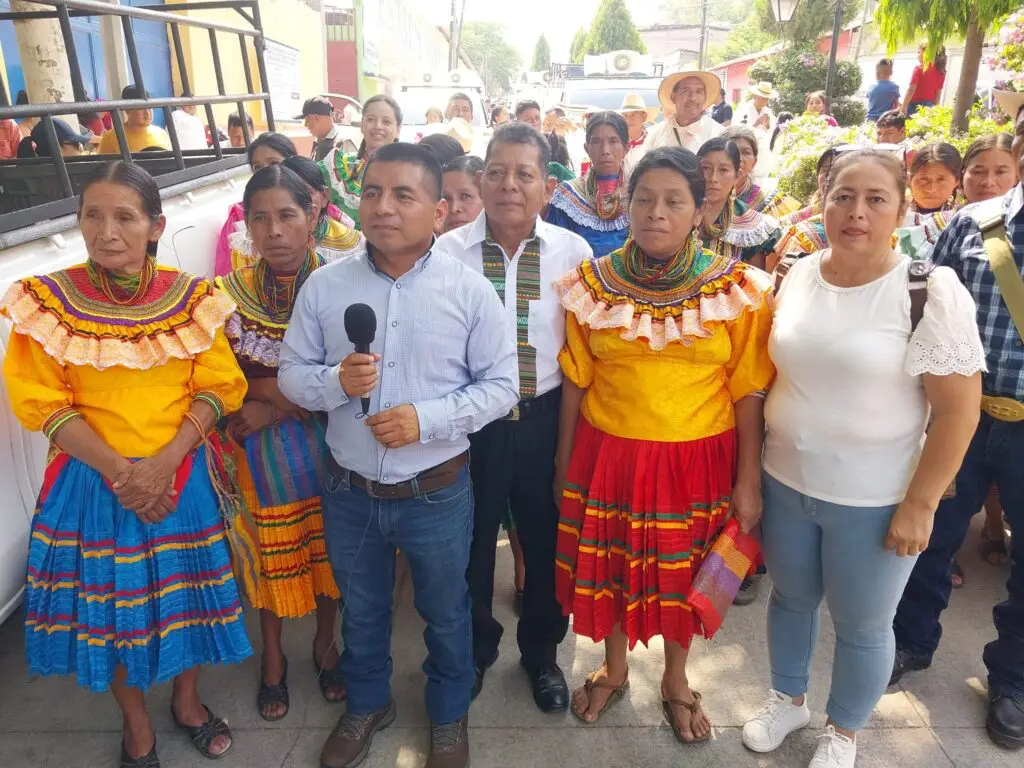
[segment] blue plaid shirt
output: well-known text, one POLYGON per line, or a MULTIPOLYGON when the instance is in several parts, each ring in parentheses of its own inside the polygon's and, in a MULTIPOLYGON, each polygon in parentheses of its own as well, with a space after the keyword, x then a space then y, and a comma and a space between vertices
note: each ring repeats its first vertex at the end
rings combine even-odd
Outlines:
POLYGON ((1024 403, 1024 344, 1000 295, 994 274, 990 268, 980 229, 972 213, 985 206, 995 211, 1002 210, 1007 232, 1018 269, 1024 271, 1024 192, 1019 184, 1002 198, 965 206, 952 220, 937 241, 932 256, 933 263, 954 269, 975 300, 980 334, 986 352, 987 372, 984 379, 984 392, 990 395, 1008 397, 1024 403))

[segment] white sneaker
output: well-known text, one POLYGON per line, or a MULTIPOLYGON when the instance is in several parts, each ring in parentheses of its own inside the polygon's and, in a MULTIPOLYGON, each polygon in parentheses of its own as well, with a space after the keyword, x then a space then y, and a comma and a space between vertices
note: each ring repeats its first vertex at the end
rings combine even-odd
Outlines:
POLYGON ((855 741, 837 732, 831 725, 826 728, 826 733, 819 737, 819 742, 817 750, 809 765, 809 768, 854 768, 857 748, 855 741))
POLYGON ((770 752, 778 748, 789 734, 804 727, 809 723, 811 716, 805 696, 803 705, 794 705, 792 698, 770 689, 768 698, 755 716, 746 722, 742 730, 742 740, 744 745, 751 750, 760 753, 770 752))

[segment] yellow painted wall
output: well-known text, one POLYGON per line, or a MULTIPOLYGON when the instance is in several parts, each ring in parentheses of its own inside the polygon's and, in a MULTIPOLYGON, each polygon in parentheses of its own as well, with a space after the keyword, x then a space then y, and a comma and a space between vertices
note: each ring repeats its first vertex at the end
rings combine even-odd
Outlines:
MULTIPOLYGON (((326 88, 326 53, 324 47, 321 13, 302 0, 260 0, 261 19, 266 37, 299 49, 301 80, 303 98, 323 92, 326 88)), ((216 95, 218 91, 208 30, 181 27, 182 41, 193 93, 197 95, 216 95)), ((218 31, 217 41, 227 94, 246 92, 245 78, 238 36, 218 31)), ((238 27, 247 27, 248 23, 233 9, 186 12, 201 19, 229 24, 238 27)), ((267 129, 261 102, 245 103, 246 111, 253 116, 258 131, 267 129)), ((218 126, 226 132, 227 116, 237 110, 236 105, 214 106, 218 126)), ((260 90, 259 75, 251 38, 248 44, 251 71, 255 90, 260 90)), ((171 42, 172 72, 176 93, 181 91, 181 82, 171 42)), ((304 128, 298 124, 298 133, 305 134, 304 128)), ((185 0, 167 0, 172 3, 185 0)), ((202 118, 202 109, 197 114, 202 118)), ((274 115, 280 121, 282 116, 274 115)))

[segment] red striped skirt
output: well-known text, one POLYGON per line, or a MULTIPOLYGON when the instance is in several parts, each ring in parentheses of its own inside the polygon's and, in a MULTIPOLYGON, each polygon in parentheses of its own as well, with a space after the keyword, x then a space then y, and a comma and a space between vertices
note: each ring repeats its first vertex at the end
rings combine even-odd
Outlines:
POLYGON ((628 637, 630 648, 659 634, 688 648, 694 634, 702 634, 700 623, 687 601, 693 578, 728 516, 736 459, 735 430, 699 440, 673 443, 619 438, 598 430, 580 416, 561 505, 556 560, 556 594, 564 612, 573 615, 574 632, 597 641, 605 639, 617 623, 628 637))

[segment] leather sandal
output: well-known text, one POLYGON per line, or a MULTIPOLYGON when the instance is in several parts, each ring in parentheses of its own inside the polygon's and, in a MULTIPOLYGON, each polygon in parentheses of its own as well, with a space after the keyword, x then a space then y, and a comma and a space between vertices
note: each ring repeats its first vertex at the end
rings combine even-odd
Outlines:
POLYGON ((279 682, 271 685, 266 683, 261 679, 257 697, 257 706, 260 716, 268 722, 275 722, 284 718, 288 713, 290 706, 290 698, 287 681, 288 662, 285 656, 282 675, 279 682), (269 716, 265 713, 268 705, 283 704, 285 709, 280 715, 269 716))
POLYGON ((224 720, 214 715, 210 709, 204 705, 204 709, 208 716, 207 721, 198 726, 190 726, 183 723, 179 720, 172 705, 171 710, 172 717, 176 725, 187 734, 196 750, 206 758, 212 760, 219 760, 226 756, 230 751, 233 745, 230 729, 224 720), (215 754, 210 751, 210 746, 215 738, 222 735, 226 736, 231 740, 227 749, 219 754, 215 754))
POLYGON ((316 672, 318 684, 321 694, 325 701, 331 704, 336 704, 344 702, 348 696, 344 686, 344 678, 341 672, 340 665, 340 658, 333 668, 327 669, 317 662, 314 653, 313 664, 316 672), (329 698, 328 693, 330 688, 341 688, 341 694, 339 698, 335 699, 329 698))
POLYGON ((143 756, 136 758, 131 757, 123 741, 120 762, 120 768, 161 768, 160 760, 157 754, 155 738, 154 743, 152 748, 149 753, 143 756))
POLYGON ((662 703, 664 713, 678 741, 684 744, 701 743, 711 738, 711 728, 710 719, 708 733, 702 737, 686 739, 675 715, 673 707, 683 707, 688 713, 690 718, 691 734, 693 730, 693 722, 699 713, 706 715, 702 708, 701 703, 702 695, 697 691, 691 690, 693 701, 688 703, 679 699, 663 698, 662 703))
POLYGON ((595 680, 602 670, 591 673, 584 682, 583 689, 586 695, 586 706, 580 711, 574 704, 571 708, 572 714, 579 720, 585 724, 590 725, 596 724, 608 709, 615 703, 624 696, 629 687, 629 673, 627 665, 625 678, 621 685, 615 686, 605 681, 595 680), (594 689, 600 689, 610 691, 605 703, 594 720, 588 720, 585 716, 590 707, 594 689))

